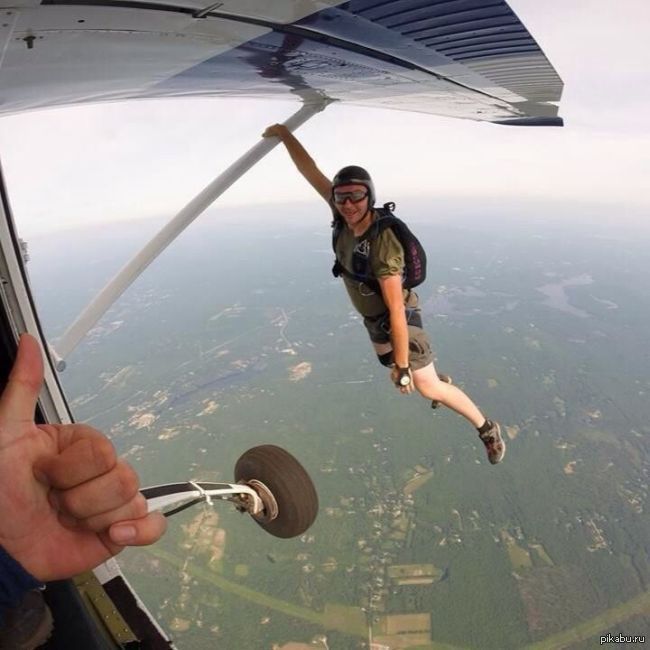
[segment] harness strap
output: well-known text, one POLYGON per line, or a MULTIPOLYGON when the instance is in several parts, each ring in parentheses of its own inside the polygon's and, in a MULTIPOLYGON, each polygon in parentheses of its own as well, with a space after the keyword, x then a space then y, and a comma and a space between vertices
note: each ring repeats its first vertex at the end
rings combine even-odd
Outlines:
POLYGON ((332 273, 334 277, 344 276, 351 280, 365 284, 367 286, 374 291, 378 291, 380 286, 378 280, 373 277, 361 277, 353 273, 344 267, 337 259, 332 268, 332 273))
MULTIPOLYGON (((396 218, 391 214, 386 212, 387 206, 395 204, 385 204, 384 208, 374 208, 379 217, 374 220, 366 234, 364 240, 371 242, 375 240, 383 230, 389 227, 395 222, 396 218)), ((361 275, 349 270, 343 266, 336 257, 332 270, 333 276, 338 278, 342 275, 353 281, 361 282, 374 291, 378 291, 380 286, 378 281, 374 276, 368 275, 361 275)), ((341 230, 343 226, 340 220, 335 219, 333 223, 332 246, 336 254, 336 244, 341 230)), ((369 259, 367 265, 369 271, 369 259)))
MULTIPOLYGON (((414 326, 423 329, 423 323, 421 315, 421 310, 417 307, 409 307, 405 306, 406 320, 408 325, 414 326)), ((374 318, 366 318, 366 320, 371 322, 388 335, 390 334, 390 314, 388 310, 382 314, 374 318)))

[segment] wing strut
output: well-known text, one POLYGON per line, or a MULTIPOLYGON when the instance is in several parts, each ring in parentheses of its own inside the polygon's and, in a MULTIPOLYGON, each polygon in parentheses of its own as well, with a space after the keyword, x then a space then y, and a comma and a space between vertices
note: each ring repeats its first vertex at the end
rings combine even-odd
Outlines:
MULTIPOLYGON (((62 371, 65 367, 65 360, 90 330, 122 294, 173 240, 226 190, 274 148, 280 141, 276 138, 263 138, 206 187, 193 199, 142 248, 99 293, 88 305, 66 331, 55 348, 49 347, 57 370, 62 371)), ((326 99, 315 103, 306 103, 283 124, 292 132, 328 105, 332 101, 326 99)))

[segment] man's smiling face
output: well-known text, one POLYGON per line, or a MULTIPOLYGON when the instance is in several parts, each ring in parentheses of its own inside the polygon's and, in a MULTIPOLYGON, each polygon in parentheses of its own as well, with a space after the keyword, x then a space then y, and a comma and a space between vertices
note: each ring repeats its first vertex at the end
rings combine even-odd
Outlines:
POLYGON ((338 186, 334 189, 333 196, 335 205, 339 213, 343 218, 347 225, 351 228, 360 223, 364 218, 368 212, 369 207, 368 190, 364 185, 358 184, 347 184, 338 186))

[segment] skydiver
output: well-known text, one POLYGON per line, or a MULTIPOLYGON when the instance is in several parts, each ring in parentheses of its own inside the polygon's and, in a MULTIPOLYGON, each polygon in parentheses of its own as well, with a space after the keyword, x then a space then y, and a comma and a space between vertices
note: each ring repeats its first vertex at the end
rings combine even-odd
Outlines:
MULTIPOLYGON (((402 276, 405 264, 403 247, 390 228, 386 228, 373 240, 369 255, 369 266, 379 285, 379 293, 363 283, 342 275, 345 286, 354 307, 361 315, 380 364, 390 368, 390 378, 402 394, 409 394, 415 389, 434 405, 439 402, 465 417, 477 430, 491 464, 498 464, 504 458, 506 446, 498 423, 485 417, 471 399, 445 376, 436 374, 429 338, 423 329, 417 294, 402 287, 402 276)), ((378 214, 373 207, 376 196, 372 179, 366 170, 357 166, 343 167, 331 181, 325 176, 299 141, 284 125, 276 124, 265 129, 263 137, 277 137, 282 141, 298 171, 328 204, 336 219, 341 220, 341 233, 336 240, 336 262, 345 269, 350 269, 353 254, 378 214)))
POLYGON ((0 400, 0 648, 34 648, 44 642, 51 632, 52 620, 40 591, 45 582, 69 578, 97 566, 129 546, 147 545, 157 541, 165 531, 166 521, 161 512, 147 513, 147 503, 140 493, 137 473, 124 461, 117 459, 114 448, 105 436, 91 427, 83 424, 36 425, 34 421, 35 408, 43 379, 43 365, 37 340, 26 334, 21 337, 15 362, 0 400))

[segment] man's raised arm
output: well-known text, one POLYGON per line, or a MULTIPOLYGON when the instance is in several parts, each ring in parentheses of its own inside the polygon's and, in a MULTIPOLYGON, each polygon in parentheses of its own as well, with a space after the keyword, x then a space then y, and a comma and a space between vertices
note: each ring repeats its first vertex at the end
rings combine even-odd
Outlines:
POLYGON ((314 161, 302 145, 292 133, 283 124, 275 124, 267 128, 263 133, 263 137, 277 137, 283 142, 297 169, 310 184, 328 203, 331 199, 332 187, 331 181, 321 172, 314 161))

